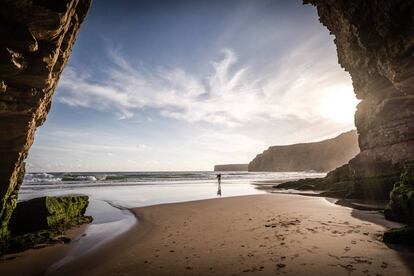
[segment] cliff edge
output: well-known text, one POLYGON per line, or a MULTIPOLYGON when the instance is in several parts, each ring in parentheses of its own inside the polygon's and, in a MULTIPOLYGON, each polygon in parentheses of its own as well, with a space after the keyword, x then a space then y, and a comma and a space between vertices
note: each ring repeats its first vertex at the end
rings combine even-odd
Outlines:
POLYGON ((270 147, 262 153, 257 155, 249 164, 248 171, 274 171, 278 172, 289 171, 307 171, 312 170, 320 172, 327 172, 345 164, 352 158, 359 153, 358 138, 356 131, 352 130, 341 134, 336 137, 318 142, 294 144, 293 145, 275 146, 270 147))

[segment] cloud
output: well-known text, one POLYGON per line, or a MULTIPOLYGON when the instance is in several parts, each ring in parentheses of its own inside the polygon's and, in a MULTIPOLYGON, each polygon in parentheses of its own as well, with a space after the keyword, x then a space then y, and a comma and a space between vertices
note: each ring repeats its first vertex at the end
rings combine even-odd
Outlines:
POLYGON ((201 134, 197 136, 187 142, 187 146, 193 148, 201 148, 206 150, 210 152, 223 153, 227 155, 233 153, 249 154, 253 154, 257 152, 261 149, 266 147, 266 145, 263 141, 249 137, 245 135, 237 133, 226 133, 215 131, 206 131, 201 134))
POLYGON ((209 69, 207 74, 201 76, 178 67, 172 68, 161 68, 150 71, 141 66, 134 66, 116 50, 109 50, 110 64, 103 72, 103 77, 97 78, 73 67, 67 67, 59 84, 58 102, 74 107, 82 107, 113 112, 120 119, 130 119, 145 109, 150 109, 165 117, 192 123, 203 122, 216 125, 237 126, 247 122, 275 120, 294 117, 302 120, 313 121, 325 116, 321 111, 321 99, 327 90, 333 91, 347 87, 351 87, 349 78, 346 73, 332 66, 339 66, 329 57, 325 57, 324 48, 316 50, 317 39, 301 44, 288 55, 280 59, 277 69, 268 70, 254 69, 240 62, 236 53, 230 49, 222 49, 220 60, 213 60, 206 64, 209 69))

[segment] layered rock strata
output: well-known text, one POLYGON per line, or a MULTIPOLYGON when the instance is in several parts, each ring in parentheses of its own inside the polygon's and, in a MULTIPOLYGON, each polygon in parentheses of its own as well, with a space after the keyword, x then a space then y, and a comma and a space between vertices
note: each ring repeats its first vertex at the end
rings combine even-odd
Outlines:
MULTIPOLYGON (((392 184, 402 174, 404 165, 407 161, 414 159, 414 0, 383 0, 375 1, 353 0, 304 0, 304 3, 309 3, 316 6, 322 24, 326 26, 335 37, 339 63, 351 75, 356 96, 360 100, 355 117, 355 123, 359 136, 359 146, 362 151, 345 166, 331 172, 326 179, 316 183, 312 180, 311 185, 320 185, 328 188, 339 184, 342 190, 347 190, 348 195, 354 197, 388 197, 392 184), (382 195, 377 193, 382 190, 382 195)), ((294 186, 299 183, 290 183, 294 186)))
POLYGON ((281 146, 273 146, 266 150, 262 153, 257 155, 249 164, 248 171, 274 171, 278 172, 293 171, 307 171, 312 170, 322 172, 326 172, 336 168, 345 164, 359 152, 358 142, 358 138, 355 130, 340 134, 336 137, 317 142, 296 144, 281 146))
POLYGON ((17 201, 17 194, 24 175, 24 160, 33 141, 35 129, 43 123, 50 108, 52 97, 60 75, 70 55, 72 47, 81 24, 85 17, 91 2, 90 0, 61 0, 57 1, 43 0, 2 0, 0 6, 0 151, 0 239, 8 235, 7 224, 17 201))

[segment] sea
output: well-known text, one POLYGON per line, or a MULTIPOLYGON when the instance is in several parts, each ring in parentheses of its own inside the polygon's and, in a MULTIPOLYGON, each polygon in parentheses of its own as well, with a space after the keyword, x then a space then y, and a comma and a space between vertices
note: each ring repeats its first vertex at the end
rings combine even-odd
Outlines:
POLYGON ((126 231, 139 221, 129 210, 129 208, 189 201, 236 196, 250 195, 268 193, 263 187, 301 178, 310 178, 323 177, 327 174, 310 171, 302 172, 224 172, 202 171, 179 171, 175 172, 72 172, 26 173, 19 194, 19 201, 45 196, 76 195, 80 194, 89 196, 89 204, 85 214, 93 217, 93 222, 87 226, 85 233, 74 241, 76 245, 68 255, 49 269, 55 269, 76 258, 93 250, 126 231), (219 172, 222 176, 220 187, 216 176, 219 172))

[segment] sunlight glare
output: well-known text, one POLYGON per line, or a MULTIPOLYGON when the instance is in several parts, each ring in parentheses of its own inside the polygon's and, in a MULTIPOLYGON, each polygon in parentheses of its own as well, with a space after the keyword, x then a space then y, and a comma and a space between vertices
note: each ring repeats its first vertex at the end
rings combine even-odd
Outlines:
POLYGON ((334 86, 336 87, 331 87, 324 92, 321 101, 321 107, 320 105, 322 115, 327 118, 339 123, 354 123, 354 116, 356 109, 356 107, 359 101, 355 96, 352 86, 334 86))

